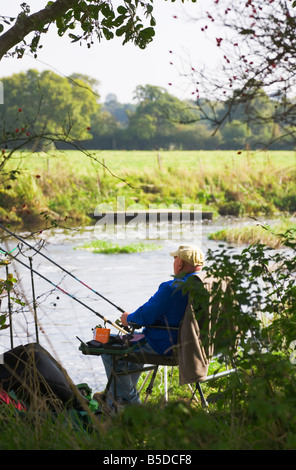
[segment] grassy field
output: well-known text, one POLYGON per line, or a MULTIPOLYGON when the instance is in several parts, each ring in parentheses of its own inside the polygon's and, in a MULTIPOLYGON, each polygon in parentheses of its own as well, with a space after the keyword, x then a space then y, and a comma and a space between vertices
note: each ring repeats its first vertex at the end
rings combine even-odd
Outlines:
MULTIPOLYGON (((217 170, 229 172, 241 171, 247 169, 259 172, 269 167, 280 170, 284 168, 295 167, 296 161, 296 154, 291 151, 238 152, 236 151, 205 151, 200 150, 194 151, 118 151, 114 150, 102 151, 89 151, 84 156, 83 152, 76 150, 71 150, 67 151, 55 152, 47 153, 43 152, 31 154, 24 151, 25 161, 22 157, 22 168, 34 168, 42 170, 47 170, 48 166, 52 169, 58 168, 66 164, 68 168, 79 172, 80 175, 86 175, 94 170, 95 159, 104 164, 113 172, 121 172, 118 176, 122 176, 125 172, 136 171, 159 170, 161 165, 163 170, 182 168, 204 172, 210 175, 215 174, 217 170), (90 156, 94 157, 94 159, 88 157, 90 156)), ((22 155, 18 154, 14 157, 14 162, 18 162, 22 155)))
POLYGON ((211 211, 216 215, 248 215, 271 214, 284 211, 291 212, 296 210, 295 182, 296 178, 295 153, 286 151, 270 152, 200 151, 112 151, 82 152, 76 151, 56 152, 15 154, 9 163, 10 169, 18 168, 20 174, 16 180, 6 184, 0 192, 0 219, 15 222, 22 221, 27 223, 39 217, 40 212, 51 218, 70 218, 81 223, 89 221, 88 216, 93 214, 98 204, 107 203, 116 209, 117 196, 124 196, 126 206, 137 203, 147 210, 150 204, 167 207, 172 204, 180 206, 184 204, 201 204, 204 209, 211 211))

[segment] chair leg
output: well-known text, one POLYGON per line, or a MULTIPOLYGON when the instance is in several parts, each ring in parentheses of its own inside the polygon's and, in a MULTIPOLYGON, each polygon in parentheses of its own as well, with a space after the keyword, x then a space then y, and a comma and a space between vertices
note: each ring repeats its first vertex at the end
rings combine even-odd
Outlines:
POLYGON ((196 387, 192 397, 192 400, 195 395, 196 390, 198 390, 200 396, 201 402, 203 408, 208 408, 208 403, 204 395, 202 390, 201 385, 198 381, 196 384, 196 387))
POLYGON ((156 366, 153 370, 153 372, 152 377, 146 390, 146 394, 144 402, 144 404, 146 404, 148 399, 148 396, 151 395, 153 388, 154 383, 156 375, 158 370, 158 366, 156 366))
POLYGON ((189 384, 187 384, 188 387, 192 395, 191 394, 190 403, 194 398, 199 404, 199 400, 195 393, 196 392, 196 388, 194 391, 191 385, 189 384))
POLYGON ((138 392, 141 393, 141 392, 145 386, 147 382, 151 376, 152 372, 152 370, 150 370, 146 376, 140 387, 139 386, 138 392))

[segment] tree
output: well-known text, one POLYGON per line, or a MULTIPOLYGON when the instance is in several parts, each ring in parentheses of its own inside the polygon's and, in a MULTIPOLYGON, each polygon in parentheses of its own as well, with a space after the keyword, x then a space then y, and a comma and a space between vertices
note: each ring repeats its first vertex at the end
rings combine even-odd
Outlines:
POLYGON ((0 17, 0 53, 0 61, 6 53, 17 54, 18 57, 22 57, 27 47, 32 53, 37 54, 41 38, 53 23, 56 27, 58 36, 62 36, 67 32, 73 42, 86 41, 87 47, 91 46, 95 36, 99 41, 103 38, 109 40, 116 36, 123 38, 123 43, 132 42, 141 48, 145 48, 148 43, 152 41, 154 34, 155 19, 152 14, 153 10, 152 0, 145 2, 141 0, 121 0, 119 5, 117 1, 113 7, 112 1, 85 0, 56 0, 47 2, 46 7, 35 13, 31 13, 29 4, 22 3, 20 13, 16 18, 0 17), (25 39, 32 32, 34 37, 27 44, 25 39), (14 52, 9 52, 14 48, 14 52))
MULTIPOLYGON (((217 47, 220 59, 216 61, 213 71, 207 65, 203 67, 190 64, 190 73, 193 88, 197 103, 201 110, 217 128, 227 119, 231 119, 238 106, 243 107, 246 122, 262 122, 278 127, 281 137, 288 136, 296 140, 296 105, 295 101, 296 69, 296 43, 295 38, 296 22, 294 9, 296 2, 284 0, 269 0, 265 2, 258 0, 247 0, 243 2, 238 2, 234 0, 215 0, 207 4, 207 10, 204 15, 198 15, 197 25, 217 47), (258 98, 262 97, 262 92, 270 98, 272 106, 262 108, 258 107, 251 110, 249 104, 258 98), (227 104, 224 108, 224 113, 218 115, 215 108, 204 110, 204 106, 207 101, 227 104), (200 97, 206 98, 201 102, 200 97)), ((268 145, 280 137, 271 134, 264 144, 268 145)))
POLYGON ((91 134, 92 138, 90 142, 85 142, 86 148, 103 149, 113 149, 117 148, 116 144, 117 144, 116 138, 118 130, 120 129, 120 124, 116 120, 112 114, 105 110, 101 110, 101 111, 93 115, 91 121, 91 134))
POLYGON ((135 105, 130 103, 124 104, 119 103, 115 94, 111 93, 107 95, 105 102, 103 106, 103 109, 107 111, 119 122, 121 126, 125 127, 128 123, 128 115, 129 111, 134 111, 136 106, 135 105))
POLYGON ((174 140, 174 133, 176 129, 175 122, 190 121, 192 112, 188 104, 171 95, 163 88, 150 85, 143 86, 139 85, 135 91, 135 99, 139 102, 134 112, 129 112, 129 125, 128 130, 134 136, 135 142, 141 140, 143 145, 148 144, 150 149, 152 144, 155 147, 168 147, 174 140))
POLYGON ((26 73, 15 74, 2 79, 6 92, 6 96, 1 115, 2 123, 0 127, 3 133, 12 132, 25 126, 27 132, 38 134, 55 133, 59 134, 63 133, 73 139, 89 138, 88 128, 91 122, 91 116, 99 110, 96 94, 89 87, 90 79, 73 76, 75 80, 62 77, 50 71, 39 72, 30 68, 26 73))
POLYGON ((221 131, 227 149, 237 149, 245 147, 248 140, 249 133, 248 128, 246 124, 236 120, 232 120, 231 122, 227 122, 221 131))

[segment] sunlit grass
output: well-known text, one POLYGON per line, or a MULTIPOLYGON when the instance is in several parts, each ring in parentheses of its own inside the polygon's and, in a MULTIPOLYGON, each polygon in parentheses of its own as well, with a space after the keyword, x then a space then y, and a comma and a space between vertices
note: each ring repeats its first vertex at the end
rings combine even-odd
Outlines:
POLYGON ((76 150, 68 150, 66 151, 55 151, 35 153, 25 152, 15 153, 11 163, 14 167, 18 165, 20 169, 48 171, 65 167, 73 169, 81 175, 97 170, 108 171, 115 171, 125 172, 131 170, 158 170, 161 164, 163 170, 170 168, 183 168, 194 169, 207 174, 218 171, 239 171, 247 169, 259 171, 267 168, 280 169, 295 166, 296 158, 294 151, 266 151, 250 152, 244 151, 240 153, 234 150, 228 150, 222 151, 218 150, 208 151, 199 150, 193 151, 186 151, 178 150, 168 151, 164 150, 154 151, 92 150, 86 153, 76 150))
POLYGON ((21 172, 17 180, 13 181, 0 191, 0 218, 14 221, 27 218, 27 212, 38 214, 47 209, 54 216, 65 217, 81 223, 89 223, 97 207, 102 204, 109 205, 111 210, 117 211, 118 197, 123 197, 126 208, 136 203, 141 205, 143 210, 147 210, 153 205, 164 208, 174 205, 182 209, 183 204, 196 204, 201 206, 203 210, 213 212, 214 216, 223 215, 243 216, 248 215, 270 215, 280 212, 296 212, 295 182, 296 178, 294 151, 239 153, 232 151, 92 151, 88 154, 76 151, 58 152, 54 150, 51 154, 41 153, 26 153, 18 154, 8 163, 12 169, 16 164, 21 172))
POLYGON ((151 243, 147 244, 148 243, 134 243, 126 245, 121 245, 117 243, 113 243, 108 241, 99 240, 95 240, 87 243, 77 248, 88 250, 94 253, 110 254, 121 253, 134 253, 147 251, 160 249, 161 247, 160 245, 156 245, 151 243))
POLYGON ((281 238, 276 235, 281 234, 289 230, 293 230, 296 237, 296 219, 285 219, 280 223, 276 223, 273 225, 262 225, 258 223, 252 225, 236 227, 232 227, 217 231, 217 232, 210 234, 209 238, 216 241, 224 241, 229 243, 242 244, 247 244, 262 243, 276 249, 281 247, 281 238))

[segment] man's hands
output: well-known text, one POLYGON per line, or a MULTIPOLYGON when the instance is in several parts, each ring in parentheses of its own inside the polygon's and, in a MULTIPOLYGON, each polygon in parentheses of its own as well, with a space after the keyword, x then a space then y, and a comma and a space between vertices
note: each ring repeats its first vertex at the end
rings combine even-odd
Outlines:
POLYGON ((128 326, 127 319, 127 315, 128 317, 129 313, 125 312, 121 315, 121 322, 123 326, 128 326))

